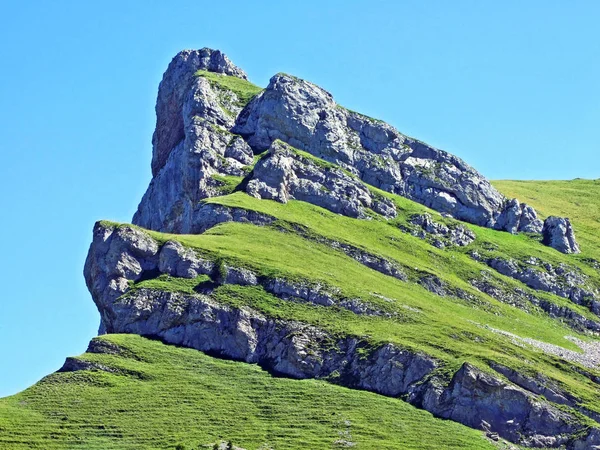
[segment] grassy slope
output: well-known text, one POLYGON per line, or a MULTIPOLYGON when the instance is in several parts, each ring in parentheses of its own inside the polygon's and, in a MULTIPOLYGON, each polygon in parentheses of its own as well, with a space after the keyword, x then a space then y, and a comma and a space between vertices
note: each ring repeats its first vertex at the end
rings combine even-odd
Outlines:
POLYGON ((238 98, 237 106, 242 107, 246 105, 254 96, 263 90, 263 89, 246 80, 232 76, 225 75, 213 72, 202 70, 198 70, 195 74, 196 76, 205 78, 214 85, 216 85, 222 89, 234 92, 238 98))
POLYGON ((494 181, 493 185, 507 196, 514 197, 535 207, 542 217, 546 217, 550 215, 559 215, 569 217, 575 229, 577 238, 581 246, 582 254, 578 259, 589 257, 600 261, 600 179, 592 180, 577 179, 566 181, 494 181))
MULTIPOLYGON (((262 274, 316 280, 341 287, 345 296, 361 298, 398 313, 399 318, 389 319, 358 316, 343 310, 298 304, 279 300, 256 288, 223 287, 216 292, 221 301, 250 305, 270 315, 309 322, 334 332, 368 336, 373 343, 391 341, 403 346, 424 351, 445 361, 448 369, 455 369, 467 359, 483 368, 490 359, 523 370, 543 373, 559 381, 565 388, 584 400, 590 409, 597 409, 598 388, 585 377, 575 374, 569 366, 537 351, 517 346, 504 337, 484 328, 481 324, 570 348, 577 348, 564 336, 577 334, 569 328, 543 314, 529 314, 479 294, 478 303, 436 296, 414 283, 404 283, 366 268, 338 251, 302 238, 295 234, 282 232, 275 227, 258 227, 246 224, 225 223, 199 236, 178 236, 153 233, 158 240, 175 239, 206 254, 223 258, 233 263, 253 268, 262 274), (391 303, 382 301, 372 293, 394 299, 391 303)), ((210 202, 254 209, 307 227, 313 232, 352 243, 419 269, 437 274, 469 290, 463 278, 484 268, 466 256, 463 251, 439 250, 383 221, 362 221, 336 215, 309 204, 293 201, 285 205, 265 200, 257 200, 239 192, 229 196, 210 199, 210 202)), ((566 257, 525 236, 512 236, 506 233, 490 232, 490 239, 504 241, 537 255, 548 255, 551 261, 561 261, 566 257)), ((400 206, 411 213, 423 207, 396 197, 400 206)), ((481 236, 488 231, 474 227, 481 236)))
POLYGON ((482 449, 493 448, 480 433, 449 421, 443 421, 400 401, 365 392, 352 390, 313 380, 298 381, 272 377, 254 365, 215 359, 194 350, 173 347, 132 335, 111 335, 104 338, 128 350, 127 357, 101 354, 85 354, 83 358, 123 370, 133 375, 110 374, 103 372, 54 373, 18 395, 0 400, 0 449, 36 448, 48 450, 62 448, 103 449, 157 449, 174 448, 178 444, 193 449, 222 440, 230 440, 235 444, 251 450, 267 445, 277 449, 338 449, 334 442, 339 439, 352 439, 358 449, 416 449, 463 448, 482 449))
MULTIPOLYGON (((248 224, 224 223, 199 236, 180 236, 151 232, 158 241, 176 239, 206 255, 251 268, 265 275, 318 281, 341 287, 345 296, 358 297, 398 314, 394 319, 358 316, 343 310, 282 301, 255 287, 224 286, 214 291, 217 300, 234 305, 249 305, 271 316, 312 323, 339 335, 355 334, 376 343, 390 341, 409 348, 424 351, 444 361, 447 374, 467 360, 485 369, 488 361, 495 360, 524 371, 543 373, 583 400, 586 407, 597 410, 598 387, 565 364, 532 349, 519 347, 481 324, 572 348, 573 344, 563 337, 577 333, 543 314, 529 314, 476 293, 465 281, 483 268, 460 250, 440 250, 396 228, 411 215, 427 209, 400 197, 387 195, 395 201, 401 214, 395 221, 350 219, 302 202, 290 201, 286 206, 272 201, 254 199, 240 192, 207 201, 252 209, 276 216, 280 220, 272 227, 258 227, 248 224), (286 230, 293 224, 303 226, 307 234, 319 235, 353 244, 422 272, 431 272, 478 296, 476 303, 436 296, 414 283, 401 282, 364 267, 342 253, 286 230), (385 296, 393 302, 383 301, 374 294, 385 296)), ((111 336, 114 341, 131 348, 144 362, 94 354, 85 357, 137 372, 137 377, 99 373, 55 374, 21 394, 0 401, 0 444, 4 435, 16 449, 15 439, 37 440, 42 448, 52 448, 47 439, 50 435, 57 448, 73 447, 78 440, 84 448, 124 448, 163 447, 181 442, 187 445, 213 442, 221 436, 253 449, 266 442, 278 448, 301 448, 301 443, 309 442, 312 448, 331 448, 343 419, 351 422, 352 435, 361 448, 423 448, 422 435, 430 435, 431 448, 448 448, 462 439, 461 445, 471 449, 487 444, 460 426, 439 422, 401 402, 333 386, 322 382, 274 379, 254 366, 215 360, 192 350, 177 349, 130 336, 111 336), (251 391, 260 378, 260 393, 251 391), (151 433, 142 426, 150 422, 151 433), (419 422, 418 434, 413 428, 419 422)), ((483 249, 496 244, 496 252, 514 256, 533 254, 556 263, 563 261, 591 270, 580 259, 566 256, 541 245, 536 239, 472 227, 479 237, 474 245, 483 249)), ((139 283, 145 287, 193 293, 193 287, 207 279, 185 280, 164 277, 139 283)))

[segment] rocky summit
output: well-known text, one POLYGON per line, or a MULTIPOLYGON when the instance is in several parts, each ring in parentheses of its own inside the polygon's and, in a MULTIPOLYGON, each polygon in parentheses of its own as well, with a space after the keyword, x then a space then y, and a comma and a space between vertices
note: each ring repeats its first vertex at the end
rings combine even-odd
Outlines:
MULTIPOLYGON (((187 233, 195 231, 195 224, 200 220, 197 208, 198 201, 219 194, 217 176, 240 175, 252 162, 253 155, 264 154, 254 167, 246 191, 253 196, 286 202, 288 198, 307 201, 335 212, 355 217, 364 217, 364 207, 370 208, 372 202, 364 184, 411 199, 435 210, 466 222, 509 232, 542 233, 543 224, 532 207, 515 199, 509 200, 499 192, 479 173, 459 158, 402 134, 386 123, 349 110, 337 104, 330 93, 311 83, 286 74, 275 74, 265 90, 252 89, 244 72, 232 64, 221 52, 204 49, 197 51, 183 51, 172 60, 160 85, 156 110, 157 124, 153 138, 152 181, 133 220, 135 224, 160 231, 187 233), (306 158, 299 165, 297 149, 322 160, 321 165, 310 171, 306 158), (324 173, 323 162, 331 164, 339 173, 324 173), (280 149, 285 143, 290 150, 284 156, 280 149), (326 183, 335 184, 336 190, 325 187, 326 183), (256 94, 250 99, 247 91, 256 94)), ((558 237, 543 240, 563 252, 577 252, 577 244, 564 246, 558 237)), ((557 232, 566 236, 567 229, 558 227, 557 232)))
POLYGON ((265 89, 256 86, 221 51, 206 48, 181 51, 170 63, 158 88, 156 128, 152 140, 152 179, 130 224, 97 221, 84 270, 85 281, 101 317, 100 330, 84 355, 68 358, 61 370, 20 394, 0 401, 0 447, 12 448, 104 448, 314 449, 319 448, 559 448, 577 450, 600 448, 600 229, 598 225, 599 181, 543 182, 491 182, 458 157, 405 135, 387 123, 344 108, 328 92, 310 82, 282 73, 274 75, 265 89))

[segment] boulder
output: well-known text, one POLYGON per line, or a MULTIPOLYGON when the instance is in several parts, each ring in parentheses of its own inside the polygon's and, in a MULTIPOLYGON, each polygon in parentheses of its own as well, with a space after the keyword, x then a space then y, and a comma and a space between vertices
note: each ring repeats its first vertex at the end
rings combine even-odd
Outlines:
POLYGON ((550 216, 544 221, 542 233, 544 244, 554 248, 563 253, 580 253, 580 249, 575 237, 573 228, 568 218, 562 218, 554 216, 550 216))

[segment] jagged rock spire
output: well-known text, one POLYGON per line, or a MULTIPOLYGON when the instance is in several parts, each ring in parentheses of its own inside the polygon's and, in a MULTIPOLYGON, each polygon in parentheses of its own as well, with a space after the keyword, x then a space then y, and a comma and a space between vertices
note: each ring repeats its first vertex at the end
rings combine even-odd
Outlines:
POLYGON ((223 52, 207 48, 203 48, 199 50, 183 50, 174 57, 168 67, 159 86, 156 108, 157 121, 153 139, 152 174, 156 175, 158 171, 165 163, 169 153, 184 137, 184 127, 182 113, 182 107, 185 95, 188 93, 196 71, 203 70, 235 76, 245 80, 248 78, 245 72, 233 64, 223 52))
MULTIPOLYGON (((219 51, 205 48, 200 50, 185 50, 176 55, 169 65, 160 84, 156 108, 157 124, 153 139, 152 182, 134 217, 134 223, 160 231, 190 233, 197 229, 198 201, 219 194, 213 176, 245 174, 244 167, 251 163, 252 155, 271 147, 278 140, 339 166, 361 181, 386 191, 406 197, 463 221, 513 233, 522 232, 541 233, 543 224, 533 208, 514 199, 509 200, 496 190, 486 178, 458 157, 405 135, 386 123, 346 109, 337 104, 330 93, 311 83, 283 73, 273 75, 267 88, 257 95, 242 109, 238 96, 230 87, 193 75, 200 69, 248 80, 246 74, 219 51)), ((311 195, 307 201, 326 208, 342 201, 333 191, 324 189, 313 181, 304 181, 299 192, 331 192, 331 195, 311 195)), ((268 172, 264 170, 253 172, 254 181, 247 187, 268 186, 272 189, 287 189, 285 185, 270 186, 266 179, 256 179, 268 172)), ((561 245, 558 239, 543 239, 547 244, 567 253, 578 251, 575 247, 561 245)), ((303 179, 290 164, 288 173, 281 175, 280 180, 303 179)), ((370 205, 370 199, 345 199, 347 204, 370 205)), ((267 190, 254 189, 250 194, 261 197, 267 190)), ((278 152, 270 152, 267 156, 272 157, 278 152)), ((260 166, 268 166, 266 159, 260 166)))

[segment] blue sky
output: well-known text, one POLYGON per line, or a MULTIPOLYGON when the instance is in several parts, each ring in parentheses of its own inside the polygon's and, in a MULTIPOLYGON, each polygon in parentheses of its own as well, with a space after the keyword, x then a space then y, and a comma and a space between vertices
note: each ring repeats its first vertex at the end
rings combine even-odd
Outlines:
POLYGON ((82 353, 97 330, 99 317, 84 284, 82 271, 94 221, 102 218, 129 222, 150 179, 151 137, 155 121, 154 106, 158 84, 171 57, 182 48, 219 47, 259 85, 266 85, 270 76, 282 70, 322 85, 344 106, 390 122, 401 131, 458 155, 492 179, 563 179, 600 177, 600 159, 597 132, 600 121, 600 1, 355 1, 252 2, 148 1, 3 2, 0 32, 0 171, 2 256, 0 266, 0 397, 15 393, 60 367, 66 356, 82 353))

